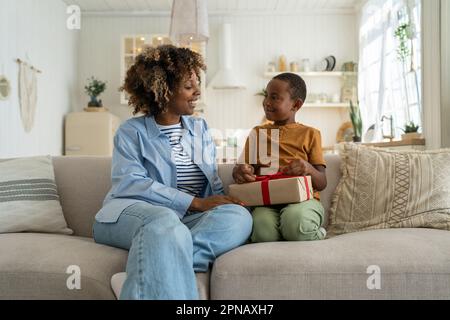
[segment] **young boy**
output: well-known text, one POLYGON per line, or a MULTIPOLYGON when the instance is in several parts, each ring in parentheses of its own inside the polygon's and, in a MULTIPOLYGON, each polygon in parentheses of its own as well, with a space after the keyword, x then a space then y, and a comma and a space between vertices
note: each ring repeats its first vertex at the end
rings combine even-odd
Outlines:
POLYGON ((293 241, 320 240, 325 237, 326 231, 321 226, 324 215, 324 209, 320 203, 318 191, 324 190, 327 184, 325 171, 326 167, 323 157, 320 131, 295 122, 296 112, 301 108, 305 100, 307 91, 305 82, 300 76, 290 73, 283 73, 273 78, 267 86, 267 93, 263 102, 264 111, 267 119, 274 123, 256 127, 253 129, 257 139, 248 139, 240 162, 233 170, 233 177, 236 183, 255 182, 255 173, 260 174, 260 169, 268 165, 257 156, 256 163, 250 159, 250 154, 258 154, 262 143, 267 143, 262 154, 267 150, 270 157, 271 144, 276 142, 272 137, 278 137, 279 148, 278 153, 279 171, 285 175, 302 176, 311 175, 314 192, 314 199, 300 203, 285 205, 278 205, 267 207, 256 207, 253 211, 253 231, 251 237, 252 242, 267 242, 283 240, 293 241))

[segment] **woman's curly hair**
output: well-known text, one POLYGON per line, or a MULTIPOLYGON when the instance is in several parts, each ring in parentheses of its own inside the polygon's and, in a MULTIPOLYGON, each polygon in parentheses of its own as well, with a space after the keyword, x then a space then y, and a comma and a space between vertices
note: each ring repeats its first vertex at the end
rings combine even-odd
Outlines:
POLYGON ((141 112, 148 116, 155 116, 166 110, 170 98, 181 86, 186 77, 190 76, 193 71, 199 80, 201 70, 207 70, 201 55, 187 48, 182 48, 171 45, 162 45, 162 46, 146 48, 141 54, 136 57, 135 63, 131 66, 127 72, 124 84, 119 90, 125 91, 130 95, 128 104, 134 108, 133 115, 141 112))

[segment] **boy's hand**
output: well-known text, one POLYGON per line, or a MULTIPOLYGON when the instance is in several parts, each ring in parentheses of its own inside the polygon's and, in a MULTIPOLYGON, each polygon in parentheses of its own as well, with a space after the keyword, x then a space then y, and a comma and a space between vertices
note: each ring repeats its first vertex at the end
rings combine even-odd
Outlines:
POLYGON ((241 184, 248 182, 253 182, 257 179, 254 173, 254 167, 250 165, 246 164, 239 164, 241 165, 236 165, 233 170, 233 177, 236 183, 241 184))
POLYGON ((295 160, 294 160, 287 165, 281 168, 281 172, 286 175, 299 176, 303 176, 310 175, 311 173, 311 168, 312 168, 311 164, 306 161, 299 159, 295 160))

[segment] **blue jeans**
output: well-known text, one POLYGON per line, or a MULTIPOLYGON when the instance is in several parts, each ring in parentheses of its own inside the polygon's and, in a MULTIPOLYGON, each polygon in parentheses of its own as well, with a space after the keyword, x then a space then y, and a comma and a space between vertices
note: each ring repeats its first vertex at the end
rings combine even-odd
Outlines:
POLYGON ((120 299, 172 299, 177 300, 192 299, 198 299, 198 293, 195 272, 206 272, 217 257, 224 253, 245 243, 250 235, 252 227, 252 219, 248 210, 243 207, 231 204, 219 206, 207 212, 189 215, 180 220, 176 213, 169 208, 156 206, 148 203, 137 203, 124 210, 116 223, 100 223, 95 221, 93 229, 94 239, 98 243, 129 250, 128 259, 126 269, 127 277, 121 292, 120 299))

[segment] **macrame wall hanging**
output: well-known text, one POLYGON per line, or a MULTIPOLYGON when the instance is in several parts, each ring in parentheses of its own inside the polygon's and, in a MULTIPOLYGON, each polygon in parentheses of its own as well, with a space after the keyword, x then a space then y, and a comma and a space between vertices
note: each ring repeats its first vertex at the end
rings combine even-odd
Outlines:
POLYGON ((34 121, 36 112, 37 102, 37 74, 42 72, 31 65, 17 58, 17 62, 19 65, 19 89, 20 107, 22 123, 25 131, 27 133, 31 131, 34 125, 34 121))

